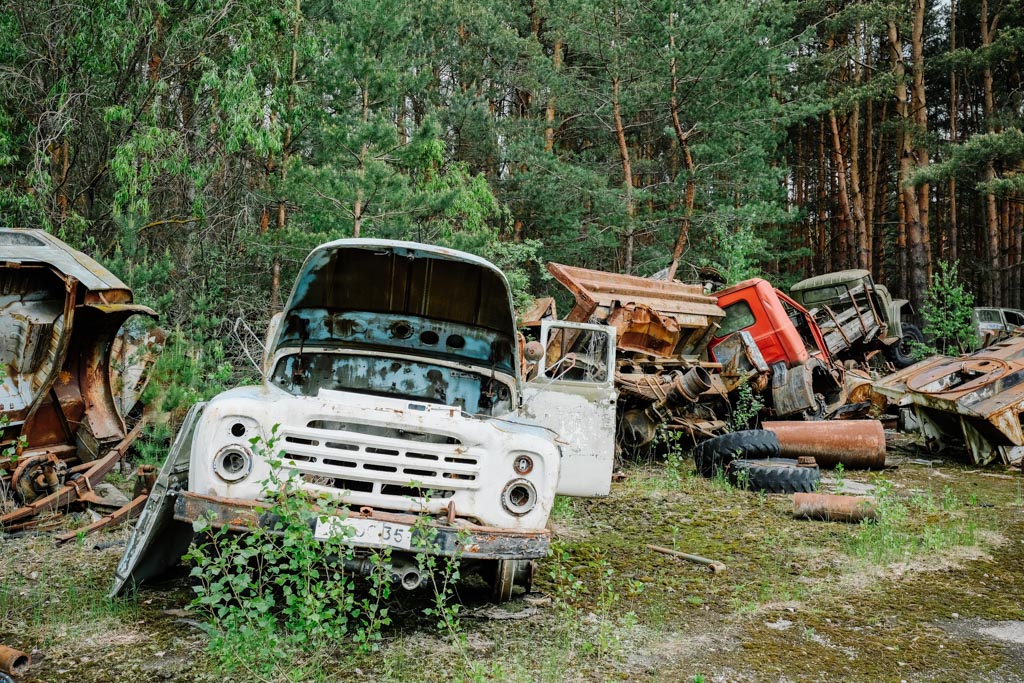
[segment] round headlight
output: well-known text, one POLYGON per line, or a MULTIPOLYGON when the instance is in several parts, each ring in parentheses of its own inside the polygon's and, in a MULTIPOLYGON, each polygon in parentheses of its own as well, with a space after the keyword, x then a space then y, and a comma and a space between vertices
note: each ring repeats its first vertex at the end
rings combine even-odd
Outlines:
POLYGON ((502 505, 509 513, 519 516, 527 513, 535 507, 538 497, 536 490, 532 483, 525 479, 514 479, 507 484, 502 493, 502 505))
POLYGON ((224 481, 233 482, 243 479, 252 471, 253 458, 247 449, 239 445, 230 445, 221 449, 214 458, 213 467, 215 473, 224 481))

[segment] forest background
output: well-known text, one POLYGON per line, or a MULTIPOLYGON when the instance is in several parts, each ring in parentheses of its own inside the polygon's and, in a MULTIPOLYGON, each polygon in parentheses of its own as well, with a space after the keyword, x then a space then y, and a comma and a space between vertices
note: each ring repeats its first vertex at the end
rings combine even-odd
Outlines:
POLYGON ((249 0, 133 1, 4 0, 0 8, 0 225, 46 228, 110 266, 162 314, 170 348, 157 371, 165 408, 180 407, 252 372, 246 359, 312 245, 344 236, 396 238, 444 244, 482 254, 506 269, 520 298, 557 289, 543 274, 546 260, 646 276, 667 267, 681 281, 699 281, 702 268, 713 267, 731 281, 762 272, 780 286, 812 274, 853 267, 869 269, 877 280, 920 305, 938 261, 960 262, 960 274, 982 305, 1022 306, 1024 11, 1019 0, 821 2, 817 0, 523 0, 355 1, 249 0))

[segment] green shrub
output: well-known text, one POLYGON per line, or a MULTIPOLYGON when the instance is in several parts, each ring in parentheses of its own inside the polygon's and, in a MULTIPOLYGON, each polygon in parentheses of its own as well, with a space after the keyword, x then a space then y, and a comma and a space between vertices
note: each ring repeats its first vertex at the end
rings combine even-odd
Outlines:
POLYGON ((951 264, 945 261, 939 261, 937 271, 932 275, 925 302, 922 308, 922 317, 924 321, 923 335, 930 341, 916 352, 920 357, 937 353, 957 355, 973 350, 977 341, 972 319, 974 301, 973 296, 959 279, 957 261, 951 264))

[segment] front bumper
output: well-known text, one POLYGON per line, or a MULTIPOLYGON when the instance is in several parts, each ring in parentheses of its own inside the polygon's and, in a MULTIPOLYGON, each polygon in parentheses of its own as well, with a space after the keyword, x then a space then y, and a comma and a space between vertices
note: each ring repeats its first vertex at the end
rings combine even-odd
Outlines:
MULTIPOLYGON (((512 560, 541 558, 547 556, 550 543, 550 532, 546 529, 517 530, 480 526, 471 524, 445 525, 430 521, 429 526, 433 531, 429 546, 417 546, 414 532, 412 548, 399 552, 424 553, 438 555, 458 555, 464 558, 486 560, 512 560)), ((174 519, 188 524, 200 519, 208 519, 213 527, 225 527, 233 531, 246 532, 257 526, 267 527, 273 524, 275 517, 263 504, 252 501, 209 496, 183 491, 177 497, 174 510, 174 519)), ((422 519, 416 515, 388 513, 365 508, 358 513, 353 513, 352 517, 423 527, 422 519)), ((355 548, 378 548, 350 541, 355 548)), ((311 529, 316 525, 316 519, 314 515, 308 522, 311 529)))

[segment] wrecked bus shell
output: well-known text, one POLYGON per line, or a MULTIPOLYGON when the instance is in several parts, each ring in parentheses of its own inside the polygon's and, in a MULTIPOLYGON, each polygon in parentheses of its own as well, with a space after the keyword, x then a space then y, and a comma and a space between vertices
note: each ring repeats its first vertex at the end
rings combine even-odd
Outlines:
POLYGON ((985 465, 999 458, 1006 464, 1019 463, 1024 455, 1024 337, 1014 337, 975 352, 954 358, 940 355, 931 357, 875 382, 874 390, 900 409, 906 423, 915 422, 929 447, 937 449, 965 445, 974 464, 985 465))
MULTIPOLYGON (((0 462, 0 483, 10 487, 18 504, 26 505, 59 493, 77 463, 83 472, 88 464, 102 459, 129 436, 123 416, 137 400, 152 354, 115 387, 111 377, 123 368, 113 367, 111 349, 128 318, 135 315, 156 319, 154 310, 134 303, 131 289, 96 261, 41 230, 1 228, 0 233, 0 335, 5 340, 0 352, 5 373, 0 384, 0 448, 13 451, 16 457, 0 462)), ((145 333, 134 340, 121 339, 122 349, 144 345, 159 346, 159 340, 145 333)), ((7 516, 0 518, 3 525, 11 521, 7 516)), ((47 506, 37 506, 31 514, 47 506)), ((131 365, 122 358, 121 365, 131 365)))
POLYGON ((544 335, 560 332, 593 342, 555 361, 524 386, 511 292, 502 272, 480 257, 432 246, 385 240, 341 240, 316 247, 303 264, 285 309, 272 320, 264 356, 262 385, 232 389, 189 411, 118 568, 112 593, 154 577, 178 561, 192 538, 192 524, 212 513, 215 525, 239 531, 266 522, 255 510, 273 507, 265 488, 275 457, 295 476, 302 495, 331 497, 345 508, 341 519, 310 521, 317 536, 332 535, 336 525, 355 527, 366 533, 350 540, 356 550, 349 569, 369 570, 372 549, 391 547, 390 572, 408 589, 425 580, 413 555, 417 552, 459 553, 491 576, 496 599, 509 599, 514 585, 528 586, 533 560, 546 555, 550 538, 545 526, 556 494, 606 495, 614 453, 612 443, 576 442, 568 428, 599 435, 609 398, 614 404, 611 359, 615 331, 568 323, 543 326, 544 335), (443 542, 430 550, 416 547, 413 526, 430 526, 443 542), (270 454, 252 445, 274 441, 281 452, 270 454), (606 398, 595 403, 582 399, 594 392, 606 398))

